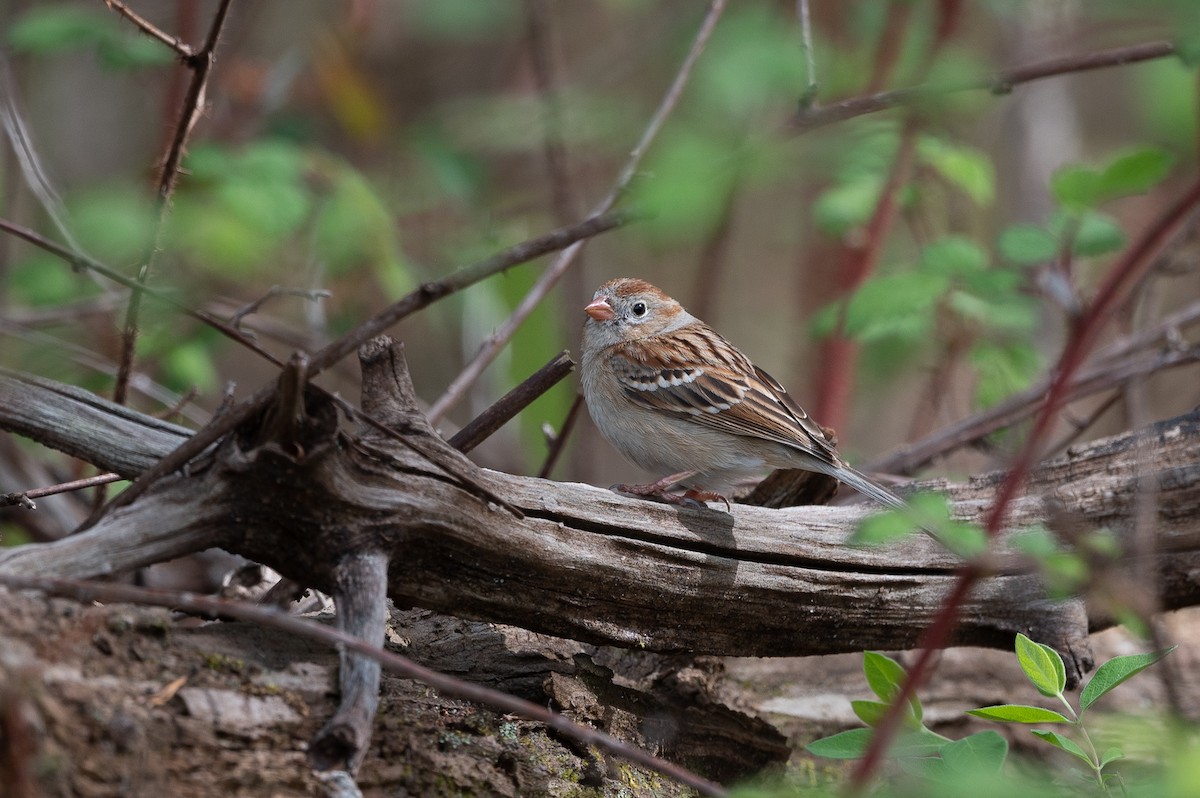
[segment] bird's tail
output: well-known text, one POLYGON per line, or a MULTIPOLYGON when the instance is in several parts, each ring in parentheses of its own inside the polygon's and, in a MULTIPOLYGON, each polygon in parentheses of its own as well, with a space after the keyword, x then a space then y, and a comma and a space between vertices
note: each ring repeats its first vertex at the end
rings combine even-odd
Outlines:
POLYGON ((902 509, 906 507, 906 502, 894 493, 843 462, 831 476, 850 486, 859 492, 892 509, 902 509))

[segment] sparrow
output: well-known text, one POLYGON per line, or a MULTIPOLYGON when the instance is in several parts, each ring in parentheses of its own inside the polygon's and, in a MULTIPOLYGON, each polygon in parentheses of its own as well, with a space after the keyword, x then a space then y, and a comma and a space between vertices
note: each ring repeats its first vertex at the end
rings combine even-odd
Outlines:
POLYGON ((668 475, 648 485, 614 485, 617 492, 678 504, 721 501, 729 508, 727 495, 738 482, 769 469, 800 469, 828 474, 887 507, 903 508, 903 500, 847 464, 835 450, 835 436, 812 420, 780 384, 733 345, 657 287, 637 278, 618 278, 601 285, 583 311, 587 314, 582 339, 581 378, 583 394, 595 425, 611 445, 627 459, 649 471, 668 475), (676 484, 687 488, 681 495, 669 491, 676 484))

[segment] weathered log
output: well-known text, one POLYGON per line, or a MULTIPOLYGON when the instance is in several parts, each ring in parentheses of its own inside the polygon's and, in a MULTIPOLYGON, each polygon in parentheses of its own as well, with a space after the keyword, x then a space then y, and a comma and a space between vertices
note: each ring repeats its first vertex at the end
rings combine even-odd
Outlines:
MULTIPOLYGON (((369 548, 392 552, 388 594, 401 606, 420 606, 465 617, 497 621, 588 642, 666 651, 766 656, 909 648, 936 611, 956 574, 958 560, 924 537, 886 548, 851 548, 844 543, 866 511, 860 507, 805 507, 775 510, 735 505, 731 513, 709 508, 677 508, 631 499, 595 487, 520 477, 475 468, 427 429, 403 429, 417 448, 364 428, 355 438, 335 431, 306 445, 302 459, 271 447, 243 447, 244 435, 226 438, 207 466, 163 480, 137 502, 106 517, 88 532, 52 544, 18 547, 0 554, 0 570, 75 576, 110 574, 215 545, 263 562, 302 583, 329 590, 334 586, 333 564, 350 552, 369 548), (525 519, 483 501, 418 450, 448 458, 524 512, 525 519)), ((1082 521, 1119 530, 1129 527, 1138 480, 1149 474, 1158 479, 1158 561, 1167 607, 1195 604, 1200 593, 1200 416, 1192 415, 1077 449, 1041 470, 1034 484, 1082 521), (1145 434, 1154 448, 1151 463, 1135 457, 1135 445, 1145 434)), ((984 580, 968 601, 953 643, 1007 647, 1018 630, 1050 644, 1068 656, 1075 671, 1088 670, 1088 617, 1081 601, 1050 602, 1037 576, 1013 571, 984 580)), ((29 420, 44 386, 24 381, 25 428, 66 427, 72 411, 61 399, 40 418, 29 420)), ((975 518, 985 509, 992 484, 990 477, 965 486, 943 486, 963 518, 975 518)), ((397 380, 383 377, 365 382, 363 406, 373 413, 407 399, 394 392, 397 380)), ((1030 495, 1014 507, 1014 526, 1045 517, 1045 498, 1030 495)), ((92 453, 73 449, 106 469, 113 465, 102 440, 91 441, 92 453)), ((140 438, 147 460, 164 453, 158 438, 140 438)), ((5 392, 15 390, 0 379, 0 408, 5 392)), ((12 428, 1 408, 0 426, 12 428)), ((93 397, 87 407, 105 407, 93 397)))

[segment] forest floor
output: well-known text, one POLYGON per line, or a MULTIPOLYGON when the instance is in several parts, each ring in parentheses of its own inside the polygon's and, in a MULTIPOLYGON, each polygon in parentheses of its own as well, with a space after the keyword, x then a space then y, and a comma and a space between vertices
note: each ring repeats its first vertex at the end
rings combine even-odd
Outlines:
MULTIPOLYGON (((0 593, 0 768, 0 794, 88 797, 315 796, 324 792, 306 759, 306 743, 336 707, 336 653, 307 639, 242 623, 208 622, 128 605, 90 606, 26 594, 0 593)), ((782 759, 797 782, 821 778, 840 766, 809 758, 801 749, 807 741, 858 725, 848 701, 869 696, 858 655, 779 659, 665 657, 600 649, 511 629, 416 611, 393 611, 387 646, 424 664, 559 708, 575 719, 729 781, 765 768, 778 772, 782 759)), ((372 748, 357 778, 365 796, 673 796, 690 794, 680 786, 579 745, 539 724, 445 697, 420 684, 385 674, 372 748)), ((998 702, 1040 703, 1008 652, 957 648, 943 653, 934 681, 922 693, 929 725, 953 738, 990 725, 965 717, 961 710, 998 702)), ((1181 645, 1169 662, 1119 688, 1105 701, 1110 708, 1138 712, 1165 705, 1160 673, 1174 679, 1187 716, 1200 718, 1200 609, 1167 616, 1168 638, 1181 645)), ((1126 633, 1113 629, 1092 637, 1097 660, 1141 650, 1126 633)), ((1024 728, 1001 729, 1022 750, 1036 742, 1024 728)))

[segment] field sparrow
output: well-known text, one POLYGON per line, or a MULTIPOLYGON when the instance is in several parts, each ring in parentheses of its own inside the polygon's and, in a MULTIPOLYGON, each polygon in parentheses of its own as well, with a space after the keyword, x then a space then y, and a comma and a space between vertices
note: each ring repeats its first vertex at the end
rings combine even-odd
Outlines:
POLYGON ((582 387, 589 411, 600 432, 621 454, 644 469, 669 475, 649 485, 616 485, 614 490, 678 504, 724 499, 736 482, 767 469, 787 468, 820 472, 836 478, 888 507, 904 507, 903 500, 848 465, 834 450, 835 440, 804 411, 771 376, 753 364, 742 352, 656 287, 636 278, 617 278, 602 285, 584 310, 587 315, 582 342, 582 387), (681 496, 667 491, 677 482, 688 489, 681 496))

